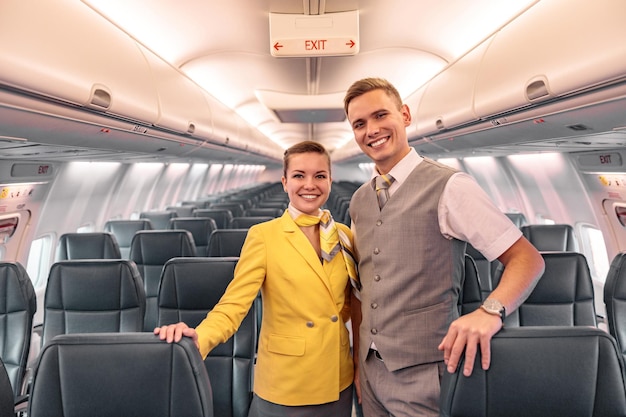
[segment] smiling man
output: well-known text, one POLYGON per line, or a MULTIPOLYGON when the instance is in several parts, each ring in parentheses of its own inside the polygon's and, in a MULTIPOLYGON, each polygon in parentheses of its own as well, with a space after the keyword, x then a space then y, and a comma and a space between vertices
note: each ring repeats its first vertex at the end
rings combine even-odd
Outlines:
POLYGON ((543 259, 512 222, 491 202, 486 194, 470 176, 417 154, 409 145, 406 130, 411 122, 411 113, 394 86, 384 79, 368 78, 354 83, 345 94, 344 107, 358 146, 376 164, 375 176, 354 193, 350 206, 350 213, 359 263, 361 315, 355 313, 355 349, 358 353, 358 375, 364 415, 368 417, 381 416, 439 416, 440 379, 445 369, 454 373, 465 351, 464 376, 471 374, 478 349, 480 348, 483 370, 490 365, 490 340, 502 327, 505 313, 515 310, 529 295, 543 271, 543 259), (499 259, 506 267, 500 283, 480 308, 459 318, 457 304, 463 273, 465 242, 469 242, 489 260, 499 259))

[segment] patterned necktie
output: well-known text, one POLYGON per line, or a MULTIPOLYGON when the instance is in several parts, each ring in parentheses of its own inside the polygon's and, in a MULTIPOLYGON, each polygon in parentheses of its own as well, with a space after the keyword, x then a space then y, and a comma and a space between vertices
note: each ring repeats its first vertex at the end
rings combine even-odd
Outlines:
POLYGON ((383 207, 386 203, 389 198, 389 193, 388 189, 395 179, 391 175, 387 174, 385 175, 380 175, 375 178, 375 188, 377 196, 379 208, 382 210, 383 207))
POLYGON ((356 262, 352 250, 352 245, 349 238, 345 233, 338 229, 328 209, 323 211, 320 217, 304 214, 299 215, 295 220, 296 224, 303 227, 319 224, 321 254, 322 258, 328 262, 332 260, 341 249, 351 283, 355 288, 360 289, 360 284, 358 277, 356 262))

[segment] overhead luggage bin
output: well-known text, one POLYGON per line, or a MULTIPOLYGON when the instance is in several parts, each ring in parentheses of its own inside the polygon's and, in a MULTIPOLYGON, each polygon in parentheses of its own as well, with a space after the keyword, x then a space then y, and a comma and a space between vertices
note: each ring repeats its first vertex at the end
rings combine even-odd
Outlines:
POLYGON ((212 133, 212 118, 211 109, 200 87, 181 72, 164 61, 146 48, 141 47, 151 70, 158 96, 158 117, 155 123, 155 127, 171 130, 178 133, 187 134, 193 137, 208 139, 212 133))
POLYGON ((55 100, 150 124, 157 120, 158 108, 156 92, 147 62, 135 41, 104 18, 81 2, 68 0, 26 2, 19 0, 3 0, 0 22, 0 83, 55 100))
POLYGON ((486 51, 477 79, 474 106, 477 116, 486 118, 589 89, 623 79, 626 73, 626 26, 623 21, 626 14, 626 1, 602 0, 591 2, 584 0, 554 0, 546 2, 539 2, 498 32, 486 51))
POLYGON ((417 135, 426 135, 435 133, 461 125, 478 120, 474 110, 473 102, 475 85, 482 58, 490 41, 485 41, 460 59, 449 66, 433 78, 425 87, 417 110, 414 116, 417 120, 416 131, 417 135))

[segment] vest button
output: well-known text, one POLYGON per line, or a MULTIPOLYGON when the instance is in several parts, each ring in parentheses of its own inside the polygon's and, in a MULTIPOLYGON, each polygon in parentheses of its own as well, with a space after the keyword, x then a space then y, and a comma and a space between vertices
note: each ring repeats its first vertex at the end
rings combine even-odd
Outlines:
POLYGON ((330 317, 330 320, 333 322, 337 322, 338 320, 338 316, 336 315, 334 315, 330 317))
POLYGON ((314 323, 311 321, 307 321, 306 324, 306 326, 310 328, 314 327, 314 323))
POLYGON ((375 254, 379 254, 380 252, 379 248, 375 248, 373 252, 375 254))
POLYGON ((377 226, 381 226, 383 222, 381 221, 383 220, 378 220, 376 223, 377 226))
POLYGON ((374 302, 372 304, 371 302, 371 307, 372 309, 376 309, 378 306, 378 304, 374 302))
POLYGON ((370 334, 375 334, 373 335, 377 334, 377 330, 376 328, 372 328, 370 332, 372 333, 370 334))
POLYGON ((374 281, 378 282, 378 281, 382 280, 381 279, 380 275, 375 275, 374 277, 374 281))

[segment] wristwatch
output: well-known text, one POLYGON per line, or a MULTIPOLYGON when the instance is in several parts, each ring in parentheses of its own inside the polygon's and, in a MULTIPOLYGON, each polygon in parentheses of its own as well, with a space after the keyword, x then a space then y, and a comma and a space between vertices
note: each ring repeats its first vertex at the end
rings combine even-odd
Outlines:
POLYGON ((499 301, 495 299, 487 298, 480 307, 485 311, 490 314, 497 315, 501 317, 503 324, 505 319, 506 314, 504 305, 499 301))

